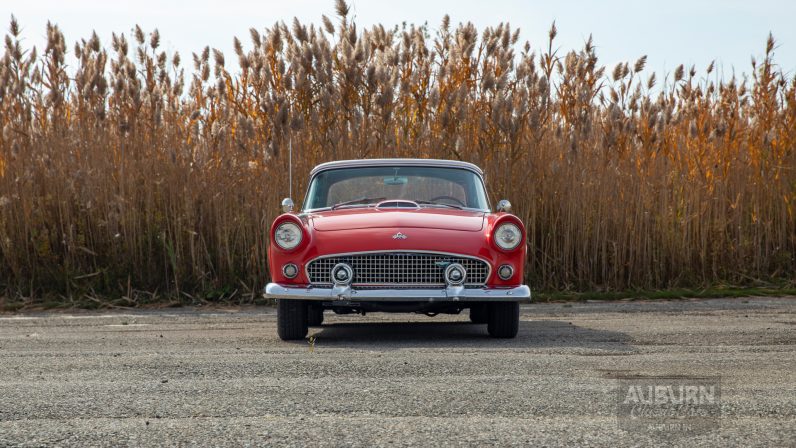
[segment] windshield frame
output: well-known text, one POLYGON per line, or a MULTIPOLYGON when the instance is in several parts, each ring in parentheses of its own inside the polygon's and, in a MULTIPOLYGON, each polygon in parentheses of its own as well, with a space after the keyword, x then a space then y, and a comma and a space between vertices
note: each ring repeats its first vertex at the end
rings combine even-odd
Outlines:
MULTIPOLYGON (((306 208, 308 201, 312 185, 318 175, 331 171, 347 169, 382 167, 386 165, 369 165, 365 166, 342 166, 320 170, 314 173, 307 184, 307 188, 302 203, 302 213, 308 213, 332 210, 332 206, 323 207, 311 209, 306 208)), ((461 207, 460 210, 490 213, 492 209, 490 199, 483 174, 473 169, 463 166, 434 166, 430 168, 450 169, 463 170, 474 174, 479 183, 484 195, 485 204, 487 208, 481 209, 482 208, 461 207)), ((431 204, 419 204, 421 208, 430 208, 450 210, 456 210, 456 209, 443 206, 439 206, 431 204)), ((385 166, 401 168, 410 167, 418 167, 414 165, 397 163, 385 166)), ((374 205, 364 203, 360 205, 357 204, 358 207, 365 208, 371 207, 374 205)), ((336 210, 343 210, 353 208, 349 206, 341 208, 339 206, 336 210)))

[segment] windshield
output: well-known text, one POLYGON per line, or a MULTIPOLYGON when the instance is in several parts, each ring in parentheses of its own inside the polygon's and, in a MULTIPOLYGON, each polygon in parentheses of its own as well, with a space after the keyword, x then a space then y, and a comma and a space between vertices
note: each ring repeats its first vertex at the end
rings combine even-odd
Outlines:
POLYGON ((487 210, 489 207, 483 183, 479 175, 467 169, 453 168, 405 166, 381 166, 334 169, 320 172, 312 179, 304 205, 304 211, 336 207, 360 207, 374 204, 385 200, 398 199, 414 201, 422 206, 487 210))

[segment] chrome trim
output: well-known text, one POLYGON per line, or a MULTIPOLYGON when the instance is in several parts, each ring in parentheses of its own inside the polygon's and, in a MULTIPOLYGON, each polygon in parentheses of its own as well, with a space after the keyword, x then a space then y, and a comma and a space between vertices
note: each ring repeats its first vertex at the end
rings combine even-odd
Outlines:
MULTIPOLYGON (((311 259, 304 263, 305 269, 305 274, 308 282, 310 278, 309 269, 309 265, 319 259, 360 255, 385 254, 408 253, 415 253, 439 255, 456 257, 467 258, 484 262, 487 267, 486 279, 484 284, 488 281, 491 276, 493 267, 489 260, 481 257, 469 255, 446 252, 406 249, 397 249, 393 250, 380 250, 340 253, 323 255, 311 259)), ((400 287, 409 286, 444 286, 444 282, 438 285, 420 284, 390 284, 390 286, 400 287)), ((358 284, 354 284, 354 286, 375 286, 368 284, 362 285, 358 284)), ((485 286, 481 284, 471 285, 479 287, 485 286)))
POLYGON ((502 302, 506 301, 519 302, 531 302, 531 289, 526 285, 507 288, 492 288, 488 287, 474 288, 455 287, 420 289, 358 289, 348 286, 336 286, 332 288, 325 288, 308 286, 282 285, 275 283, 267 283, 264 292, 264 297, 271 299, 285 299, 359 302, 370 301, 403 302, 411 301, 415 302, 488 301, 502 302))

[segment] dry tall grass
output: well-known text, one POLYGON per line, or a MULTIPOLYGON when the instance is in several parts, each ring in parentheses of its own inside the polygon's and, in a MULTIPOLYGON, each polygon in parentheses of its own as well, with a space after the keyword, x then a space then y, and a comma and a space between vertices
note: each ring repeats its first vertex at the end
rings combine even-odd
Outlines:
POLYGON ((0 71, 0 286, 12 295, 37 296, 49 291, 68 297, 85 294, 123 295, 136 302, 138 290, 199 296, 257 290, 266 282, 266 230, 287 190, 287 149, 291 139, 294 151, 294 190, 300 201, 309 168, 332 159, 379 157, 436 157, 468 160, 486 168, 492 199, 508 197, 529 229, 528 280, 535 289, 599 289, 656 288, 793 279, 796 274, 796 80, 786 78, 773 62, 774 40, 767 41, 764 58, 752 66, 752 76, 720 80, 710 67, 703 71, 679 67, 657 87, 655 75, 643 76, 645 57, 605 73, 591 44, 565 54, 556 50, 554 26, 541 53, 518 43, 520 32, 505 24, 479 32, 470 23, 451 27, 447 16, 436 33, 425 27, 359 29, 347 16, 347 6, 339 0, 335 20, 323 17, 322 26, 277 23, 261 32, 251 29, 248 50, 235 38, 237 68, 220 52, 206 48, 186 64, 160 50, 158 31, 117 35, 107 51, 95 34, 73 45, 78 67, 65 66, 66 41, 56 25, 48 26, 45 51, 22 48, 19 26, 12 20, 0 71))

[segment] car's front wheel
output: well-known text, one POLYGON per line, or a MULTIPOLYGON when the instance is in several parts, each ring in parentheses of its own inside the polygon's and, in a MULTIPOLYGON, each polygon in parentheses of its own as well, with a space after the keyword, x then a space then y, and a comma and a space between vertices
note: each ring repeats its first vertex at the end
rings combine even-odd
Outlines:
POLYGON ((280 339, 285 340, 295 340, 302 339, 307 335, 308 329, 308 304, 304 301, 300 300, 278 299, 277 304, 277 328, 280 339))
POLYGON ((324 316, 324 310, 322 306, 316 305, 309 305, 308 312, 308 325, 312 327, 315 326, 321 326, 323 322, 324 316))
POLYGON ((514 338, 518 332, 519 322, 519 302, 498 302, 489 304, 489 312, 487 325, 489 334, 493 337, 498 338, 514 338))
POLYGON ((469 317, 471 322, 475 324, 484 324, 488 322, 488 308, 487 304, 475 304, 470 307, 469 312, 469 317))

